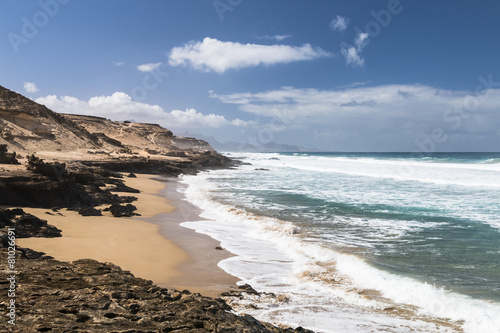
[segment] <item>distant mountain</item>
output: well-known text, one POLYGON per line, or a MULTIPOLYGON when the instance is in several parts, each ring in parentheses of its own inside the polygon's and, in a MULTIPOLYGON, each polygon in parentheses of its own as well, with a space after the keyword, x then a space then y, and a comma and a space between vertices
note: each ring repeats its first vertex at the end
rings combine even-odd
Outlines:
MULTIPOLYGON (((256 152, 260 153, 271 152, 314 152, 319 150, 313 149, 309 149, 298 146, 278 143, 272 141, 268 143, 260 145, 253 145, 249 143, 241 143, 232 141, 228 141, 223 143, 219 142, 216 138, 209 136, 205 136, 197 134, 196 136, 211 144, 217 151, 222 152, 256 152)), ((185 132, 180 135, 191 136, 193 135, 189 133, 185 132)))

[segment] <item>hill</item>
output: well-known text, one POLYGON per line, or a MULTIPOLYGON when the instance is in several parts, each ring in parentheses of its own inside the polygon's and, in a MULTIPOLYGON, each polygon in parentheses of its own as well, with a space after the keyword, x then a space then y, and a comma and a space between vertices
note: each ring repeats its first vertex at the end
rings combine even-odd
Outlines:
POLYGON ((114 121, 100 117, 57 113, 15 92, 0 86, 0 144, 5 144, 10 151, 14 150, 19 153, 62 152, 68 152, 86 154, 129 154, 152 155, 171 154, 183 150, 187 150, 195 152, 214 151, 213 147, 205 141, 192 138, 176 137, 168 130, 157 124, 146 124, 114 121))

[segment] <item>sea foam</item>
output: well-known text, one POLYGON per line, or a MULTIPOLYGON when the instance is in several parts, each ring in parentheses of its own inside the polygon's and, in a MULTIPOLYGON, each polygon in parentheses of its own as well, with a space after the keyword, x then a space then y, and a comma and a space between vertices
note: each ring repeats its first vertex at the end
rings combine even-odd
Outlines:
MULTIPOLYGON (((466 332, 494 332, 500 325, 500 308, 496 305, 457 294, 411 279, 381 271, 371 266, 361 259, 352 255, 340 253, 317 244, 309 243, 293 223, 255 215, 229 205, 220 204, 210 199, 211 185, 207 178, 217 176, 217 172, 193 177, 185 176, 183 181, 190 185, 186 192, 187 199, 204 210, 202 216, 210 221, 187 222, 182 225, 209 235, 222 242, 222 246, 238 256, 220 262, 220 267, 261 291, 285 294, 289 301, 279 305, 260 300, 262 309, 251 312, 261 319, 305 326, 321 331, 330 332, 329 328, 336 327, 340 330, 354 332, 364 325, 392 332, 406 332, 409 327, 421 332, 445 332, 454 330, 437 324, 431 318, 448 318, 456 322, 463 321, 466 332), (398 307, 416 306, 419 319, 408 319, 404 316, 385 314, 384 309, 398 307), (382 297, 366 298, 362 292, 367 289, 380 291, 382 297), (332 320, 333 315, 338 319, 332 320)), ((247 310, 243 301, 241 306, 247 310)))

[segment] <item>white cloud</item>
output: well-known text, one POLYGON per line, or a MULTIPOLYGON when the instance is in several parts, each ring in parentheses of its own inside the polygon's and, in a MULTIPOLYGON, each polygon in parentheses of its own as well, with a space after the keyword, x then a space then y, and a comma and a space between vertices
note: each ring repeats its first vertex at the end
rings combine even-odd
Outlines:
POLYGON ((126 63, 121 61, 117 62, 114 61, 112 62, 113 64, 114 65, 118 67, 126 65, 124 64, 126 63))
POLYGON ((366 33, 360 33, 356 36, 355 40, 355 44, 358 51, 360 51, 367 45, 368 41, 368 36, 370 36, 366 33))
POLYGON ((27 93, 35 93, 39 91, 35 83, 31 82, 24 82, 24 88, 27 93))
POLYGON ((169 112, 164 111, 160 106, 133 101, 130 96, 122 92, 116 92, 110 96, 101 96, 93 97, 86 101, 80 100, 74 97, 50 95, 36 99, 36 102, 44 105, 57 112, 66 113, 98 116, 107 118, 118 121, 123 120, 133 119, 139 122, 158 123, 167 128, 188 129, 203 127, 248 126, 254 123, 238 119, 228 120, 224 116, 212 114, 205 115, 193 109, 188 109, 184 111, 176 110, 169 112))
POLYGON ((139 71, 146 72, 151 72, 158 68, 163 64, 159 62, 157 63, 150 63, 144 64, 137 66, 137 68, 139 71))
POLYGON ((354 41, 355 47, 345 44, 341 44, 341 52, 344 57, 347 64, 351 64, 355 66, 364 67, 365 60, 360 55, 364 48, 368 45, 369 41, 369 35, 366 33, 359 33, 356 37, 354 41))
POLYGON ((210 96, 219 100, 224 103, 237 104, 240 110, 259 115, 272 117, 276 114, 271 110, 279 110, 289 118, 297 122, 318 123, 336 123, 340 121, 357 119, 360 123, 370 123, 370 118, 378 121, 395 120, 413 121, 414 123, 429 124, 444 122, 453 125, 458 124, 458 118, 461 114, 470 114, 469 118, 475 113, 495 115, 495 119, 500 118, 495 113, 500 107, 500 89, 485 91, 477 96, 471 92, 444 90, 422 85, 385 85, 383 86, 367 87, 333 90, 301 89, 290 87, 256 93, 240 93, 221 95, 211 92, 210 96), (477 106, 477 110, 470 110, 477 106))
POLYGON ((226 126, 245 126, 256 123, 250 122, 244 121, 240 119, 235 119, 231 121, 227 120, 224 116, 214 114, 204 115, 200 113, 194 109, 187 109, 184 111, 178 110, 174 110, 167 114, 167 123, 172 123, 176 125, 173 127, 187 128, 210 127, 214 127, 216 128, 226 126))
POLYGON ((202 42, 191 42, 179 47, 174 47, 171 51, 169 57, 169 64, 173 66, 183 65, 192 67, 194 69, 208 72, 211 71, 222 73, 229 69, 236 69, 261 65, 270 65, 305 60, 312 60, 321 57, 332 56, 319 48, 313 48, 309 43, 299 47, 283 45, 270 45, 244 44, 232 42, 225 42, 206 37, 202 42))
POLYGON ((330 23, 330 27, 332 30, 345 31, 349 23, 349 19, 348 18, 337 15, 335 20, 334 18, 330 23))
POLYGON ((422 142, 428 142, 434 133, 442 133, 446 139, 423 148, 430 149, 459 151, 466 149, 474 151, 495 149, 500 139, 500 112, 500 89, 483 90, 479 93, 438 89, 430 86, 414 84, 415 85, 389 85, 329 90, 285 88, 254 93, 239 93, 219 95, 212 91, 209 96, 224 103, 236 105, 239 110, 258 116, 261 124, 265 124, 267 119, 275 127, 282 127, 280 133, 295 144, 300 144, 298 137, 311 145, 325 149, 357 150, 372 151, 380 150, 407 151, 422 149, 422 142))
POLYGON ((281 41, 286 39, 292 37, 292 35, 273 35, 275 36, 263 35, 265 36, 260 36, 256 37, 257 39, 264 40, 272 40, 281 41))
POLYGON ((348 47, 350 48, 344 48, 340 51, 345 58, 347 64, 351 64, 356 65, 362 67, 364 64, 364 58, 360 57, 357 49, 353 47, 348 47))

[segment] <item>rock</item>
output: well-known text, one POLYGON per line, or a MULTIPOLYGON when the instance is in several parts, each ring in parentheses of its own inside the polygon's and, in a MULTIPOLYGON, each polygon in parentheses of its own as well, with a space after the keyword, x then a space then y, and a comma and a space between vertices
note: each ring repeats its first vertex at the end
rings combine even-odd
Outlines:
POLYGON ((27 156, 28 162, 26 168, 31 171, 45 176, 51 179, 55 180, 62 181, 67 174, 66 169, 66 164, 57 162, 49 163, 44 162, 43 159, 40 159, 33 154, 27 156))
POLYGON ((19 163, 16 158, 16 154, 15 152, 11 153, 8 153, 7 145, 5 144, 1 144, 0 147, 0 164, 19 164, 19 163))
POLYGON ((61 230, 51 225, 48 225, 46 220, 39 219, 38 217, 25 213, 20 209, 12 209, 14 210, 0 208, 0 228, 11 227, 15 227, 15 234, 16 238, 43 237, 61 237, 61 230))
POLYGON ((110 189, 111 192, 121 192, 136 193, 140 193, 140 190, 135 189, 128 186, 122 183, 117 183, 114 188, 110 189))
POLYGON ((122 205, 118 204, 114 204, 104 210, 109 210, 111 214, 115 217, 128 217, 140 215, 133 212, 138 209, 133 205, 131 204, 122 205))
POLYGON ((243 284, 245 285, 238 286, 238 289, 243 291, 249 294, 259 295, 259 294, 254 288, 247 284, 243 284))
POLYGON ((126 176, 129 178, 137 178, 137 177, 134 173, 130 173, 126 176))
MULTIPOLYGON (((53 207, 80 208, 83 206, 96 206, 104 204, 125 203, 129 203, 137 199, 132 197, 121 197, 116 194, 111 193, 109 189, 100 188, 106 184, 119 185, 123 183, 123 179, 116 179, 122 175, 114 171, 105 169, 100 166, 90 167, 79 164, 75 164, 67 167, 66 172, 62 173, 62 179, 56 176, 50 177, 39 174, 34 174, 26 170, 17 171, 9 175, 0 174, 0 201, 3 205, 37 207, 49 208, 53 207)), ((128 187, 124 190, 134 192, 137 191, 128 187)), ((50 164, 47 168, 51 169, 50 164)))
POLYGON ((101 211, 93 207, 87 206, 82 206, 78 211, 79 214, 83 216, 102 216, 102 215, 101 211))
MULTIPOLYGON (((16 304, 24 305, 17 309, 16 332, 32 332, 33 328, 56 332, 94 332, 98 333, 111 332, 232 332, 236 333, 253 332, 279 333, 284 332, 312 332, 301 328, 293 329, 280 328, 270 324, 261 322, 248 315, 238 316, 232 310, 222 299, 216 299, 154 286, 150 281, 138 278, 114 265, 102 263, 90 259, 76 261, 72 263, 58 261, 51 259, 29 259, 25 257, 19 250, 19 259, 15 262, 19 281, 23 281, 22 292, 16 295, 16 304), (181 298, 171 297, 179 293, 181 298)), ((6 249, 0 249, 0 261, 5 262, 7 255, 6 249)), ((7 273, 4 269, 0 273, 0 280, 6 281, 7 273)))

